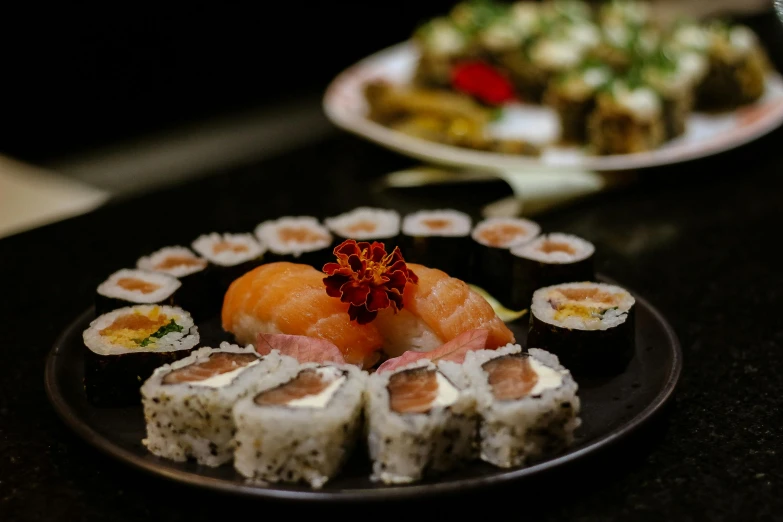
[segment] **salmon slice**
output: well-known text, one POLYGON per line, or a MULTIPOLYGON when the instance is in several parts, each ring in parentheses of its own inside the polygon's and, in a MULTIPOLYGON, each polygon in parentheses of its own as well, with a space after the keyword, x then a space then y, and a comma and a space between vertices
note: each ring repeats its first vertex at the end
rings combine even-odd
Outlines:
POLYGON ((488 381, 495 399, 500 400, 517 400, 527 396, 535 386, 538 380, 538 374, 531 367, 528 357, 516 355, 506 355, 488 361, 481 367, 488 373, 488 381))
POLYGON ((138 291, 144 294, 149 294, 159 289, 160 285, 138 279, 125 277, 126 278, 121 278, 116 282, 117 286, 129 291, 138 291))
POLYGON ((263 265, 249 272, 233 282, 225 296, 222 314, 223 329, 234 334, 240 344, 255 343, 259 333, 301 335, 325 339, 338 347, 347 363, 370 367, 377 359, 377 351, 383 346, 383 340, 375 324, 360 325, 351 321, 348 312, 348 304, 327 295, 323 280, 325 274, 307 265, 281 262, 263 265))
POLYGON ((423 321, 445 343, 467 331, 477 329, 485 329, 489 331, 486 348, 493 349, 515 342, 513 334, 496 314, 489 303, 461 280, 448 276, 445 272, 409 262, 408 267, 414 271, 420 280, 417 285, 406 285, 403 297, 404 307, 423 321))
POLYGON ((311 396, 317 395, 324 391, 337 377, 333 378, 327 375, 320 374, 314 369, 308 369, 302 371, 295 377, 286 383, 272 389, 262 392, 255 397, 255 403, 262 406, 269 405, 285 405, 294 400, 300 399, 311 396))
POLYGON ((259 359, 254 354, 242 353, 215 353, 210 355, 206 361, 189 365, 171 372, 164 377, 162 381, 163 384, 174 384, 203 381, 214 376, 230 372, 246 366, 259 359))
POLYGON ((497 225, 485 228, 479 233, 479 237, 485 241, 489 246, 501 247, 510 243, 519 236, 523 236, 528 232, 525 228, 519 225, 507 223, 499 223, 497 225))
POLYGON ((156 265, 155 269, 162 270, 167 270, 182 266, 189 267, 193 267, 197 266, 201 267, 205 267, 207 263, 203 260, 192 256, 176 255, 172 255, 167 257, 156 265))
POLYGON ((147 316, 140 313, 129 313, 118 317, 107 327, 101 330, 100 333, 103 337, 122 330, 128 330, 137 331, 145 337, 152 333, 154 333, 163 326, 168 323, 168 317, 162 313, 153 318, 147 316))
POLYGON ((388 387, 390 399, 390 407, 392 411, 402 414, 407 413, 426 413, 430 411, 438 393, 438 384, 436 371, 424 368, 416 368, 396 373, 390 377, 388 387))

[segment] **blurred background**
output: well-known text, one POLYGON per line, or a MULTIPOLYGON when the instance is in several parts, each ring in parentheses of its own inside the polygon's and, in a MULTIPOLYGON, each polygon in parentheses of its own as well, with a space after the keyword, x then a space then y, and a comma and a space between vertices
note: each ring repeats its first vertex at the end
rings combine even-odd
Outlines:
MULTIPOLYGON (((324 117, 320 102, 328 82, 345 67, 378 50, 406 39, 421 21, 449 10, 454 1, 432 1, 296 3, 277 2, 236 6, 213 3, 189 3, 186 7, 171 5, 55 5, 44 8, 21 2, 4 9, 4 27, 0 34, 3 63, 0 151, 0 237, 101 205, 111 197, 122 198, 208 174, 233 164, 254 161, 338 132, 324 117)), ((673 0, 656 2, 663 9, 684 9, 695 15, 730 14, 757 29, 780 70, 783 37, 770 0, 673 0)))

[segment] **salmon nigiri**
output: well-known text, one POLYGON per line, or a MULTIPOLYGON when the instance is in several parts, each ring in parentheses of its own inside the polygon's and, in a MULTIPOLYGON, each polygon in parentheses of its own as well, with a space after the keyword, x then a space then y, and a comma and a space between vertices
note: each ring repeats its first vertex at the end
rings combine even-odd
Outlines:
POLYGON ((324 274, 308 265, 280 262, 263 265, 247 273, 232 283, 225 296, 222 312, 222 323, 225 330, 233 333, 239 343, 255 343, 259 333, 300 335, 325 339, 337 346, 348 363, 369 367, 376 362, 383 340, 377 328, 373 323, 361 324, 351 320, 348 311, 350 305, 327 295, 324 285, 324 274))
POLYGON ((485 329, 489 331, 485 348, 493 349, 515 342, 514 335, 497 315, 489 303, 465 283, 439 270, 408 262, 407 266, 418 276, 418 283, 406 285, 403 295, 403 308, 396 313, 389 309, 383 310, 374 322, 384 339, 384 351, 391 356, 397 356, 408 350, 430 351, 470 330, 485 329))

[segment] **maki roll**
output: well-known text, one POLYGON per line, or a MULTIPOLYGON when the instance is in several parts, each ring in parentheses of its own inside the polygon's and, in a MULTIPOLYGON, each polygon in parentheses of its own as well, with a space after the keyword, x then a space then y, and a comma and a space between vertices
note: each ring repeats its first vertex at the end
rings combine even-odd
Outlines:
POLYGON ((527 464, 542 457, 559 452, 571 445, 574 439, 574 430, 579 427, 580 400, 577 394, 578 386, 567 369, 560 364, 557 357, 543 350, 531 348, 528 353, 521 353, 520 345, 509 345, 501 349, 467 352, 464 368, 476 396, 478 411, 481 419, 479 430, 481 459, 496 466, 505 468, 527 464))
POLYGON ((595 107, 595 99, 597 92, 607 84, 612 78, 612 71, 609 67, 602 65, 590 65, 565 73, 550 83, 544 95, 544 103, 549 106, 556 112, 561 128, 560 137, 563 142, 580 144, 586 142, 587 132, 587 119, 595 107))
POLYGON ((489 218, 477 224, 473 230, 471 236, 474 242, 473 257, 473 266, 474 282, 481 287, 506 306, 511 306, 513 301, 512 287, 510 284, 513 261, 510 248, 525 244, 540 234, 540 227, 537 223, 521 218, 489 218))
POLYGON ((372 480, 392 484, 408 483, 421 479, 426 472, 442 472, 453 468, 475 456, 474 441, 476 428, 475 401, 471 392, 458 386, 429 361, 418 361, 393 372, 377 373, 370 376, 366 394, 367 399, 366 414, 368 430, 368 446, 373 465, 372 480))
POLYGON ((545 287, 537 290, 533 295, 527 344, 545 349, 557 355, 562 363, 570 369, 577 378, 588 377, 605 377, 623 370, 633 355, 635 334, 633 308, 636 301, 631 294, 618 286, 589 282, 575 282, 545 287))
POLYGON ((456 62, 470 56, 469 40, 466 34, 452 21, 444 16, 432 20, 417 29, 413 37, 414 42, 420 55, 414 76, 414 82, 425 87, 448 88, 451 83, 451 69, 456 62))
POLYGON ((214 299, 210 299, 219 305, 223 296, 231 283, 245 273, 262 264, 266 248, 254 238, 252 234, 212 233, 199 236, 192 244, 193 249, 197 252, 211 264, 215 274, 214 281, 214 299))
POLYGON ((587 130, 588 144, 593 153, 600 155, 627 154, 653 150, 665 140, 665 133, 662 104, 659 95, 651 88, 645 85, 630 85, 623 80, 614 80, 607 89, 599 93, 596 99, 596 108, 589 117, 587 130))
POLYGON ((161 273, 151 272, 143 270, 121 269, 110 276, 97 287, 95 303, 96 313, 100 315, 122 307, 137 304, 158 304, 173 305, 175 301, 175 295, 181 286, 181 282, 174 277, 161 273))
POLYGON ((331 478, 337 474, 353 449, 359 433, 366 375, 353 365, 319 365, 314 362, 290 368, 281 368, 265 381, 258 392, 237 402, 233 409, 233 418, 236 425, 234 464, 237 471, 253 483, 305 481, 313 488, 320 488, 331 478))
POLYGON ((263 378, 278 368, 295 365, 295 360, 289 357, 281 357, 276 350, 262 357, 257 354, 252 345, 243 348, 223 342, 218 349, 206 347, 196 350, 189 356, 172 364, 159 367, 141 388, 147 435, 143 442, 150 452, 160 457, 182 462, 191 458, 204 465, 218 466, 231 460, 233 455, 232 440, 235 430, 232 415, 232 408, 236 401, 253 392, 263 378))
POLYGON ((448 210, 422 210, 405 216, 402 226, 402 236, 401 241, 406 260, 428 266, 436 266, 453 277, 464 279, 468 274, 470 259, 469 251, 471 227, 472 223, 470 216, 459 211, 448 210))
POLYGON ((258 225, 255 230, 256 237, 268 248, 270 261, 287 261, 308 264, 320 270, 323 265, 331 259, 332 243, 332 237, 327 228, 320 224, 314 217, 304 216, 297 217, 284 217, 274 220, 266 221, 258 225))
POLYGON ((603 24, 601 31, 601 43, 589 53, 590 58, 611 68, 618 74, 623 74, 629 71, 633 65, 641 60, 645 60, 655 52, 661 40, 661 34, 655 27, 615 22, 603 24))
POLYGON ((83 333, 83 340, 87 348, 84 359, 84 386, 88 400, 96 406, 125 406, 139 403, 139 386, 161 365, 186 357, 199 341, 199 334, 190 314, 178 307, 151 305, 137 305, 118 309, 97 317, 83 333))
POLYGON ((512 261, 506 284, 512 297, 510 306, 514 309, 528 309, 531 304, 532 295, 538 288, 571 281, 588 281, 594 279, 594 270, 593 257, 595 249, 593 244, 576 236, 559 233, 550 233, 539 237, 528 243, 511 249, 510 254, 512 261))
POLYGON ((387 252, 392 252, 397 244, 397 239, 400 232, 400 215, 396 211, 378 208, 360 207, 346 213, 325 220, 325 224, 335 237, 335 246, 347 239, 370 242, 377 241, 385 244, 387 252))
POLYGON ((178 278, 182 284, 176 294, 176 304, 189 310, 197 321, 205 318, 216 311, 209 306, 214 300, 214 273, 208 269, 208 262, 194 254, 190 249, 180 246, 172 246, 163 248, 139 259, 136 266, 142 270, 162 273, 178 278))

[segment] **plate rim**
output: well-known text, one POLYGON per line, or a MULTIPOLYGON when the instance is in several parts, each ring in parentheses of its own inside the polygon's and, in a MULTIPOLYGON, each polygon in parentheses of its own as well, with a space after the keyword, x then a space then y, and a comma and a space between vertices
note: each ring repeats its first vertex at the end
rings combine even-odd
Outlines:
MULTIPOLYGON (((289 490, 266 488, 231 482, 190 472, 172 469, 149 461, 119 446, 93 429, 75 415, 71 406, 64 400, 57 381, 56 363, 61 347, 94 313, 94 307, 90 307, 69 323, 60 334, 48 354, 45 362, 44 381, 46 394, 58 417, 83 440, 106 455, 130 465, 136 469, 178 483, 233 494, 262 498, 282 500, 321 501, 371 501, 432 496, 455 491, 464 488, 479 488, 501 483, 507 483, 561 466, 607 447, 634 432, 653 418, 669 402, 675 391, 682 372, 683 360, 681 346, 675 331, 663 315, 643 297, 624 286, 635 298, 637 302, 645 307, 662 327, 669 341, 668 345, 672 355, 672 363, 664 384, 653 400, 639 413, 599 439, 575 451, 529 466, 511 470, 491 477, 464 478, 417 485, 392 486, 376 489, 306 490, 289 490)), ((598 274, 596 279, 614 284, 614 280, 598 274)))
MULTIPOLYGON (((416 138, 388 128, 365 117, 357 117, 340 108, 338 100, 344 84, 357 75, 362 75, 376 61, 388 55, 415 52, 413 41, 407 40, 378 51, 362 59, 340 72, 329 84, 322 99, 322 107, 328 119, 337 126, 356 135, 407 156, 454 167, 466 167, 487 170, 526 170, 535 169, 547 171, 571 170, 619 171, 653 167, 679 163, 707 157, 731 150, 756 140, 773 131, 783 124, 783 102, 778 103, 765 117, 752 123, 701 141, 692 146, 655 149, 651 151, 620 155, 598 156, 588 156, 580 160, 548 163, 536 158, 462 148, 416 138)), ((783 87, 783 75, 775 69, 767 73, 766 79, 783 87)))

